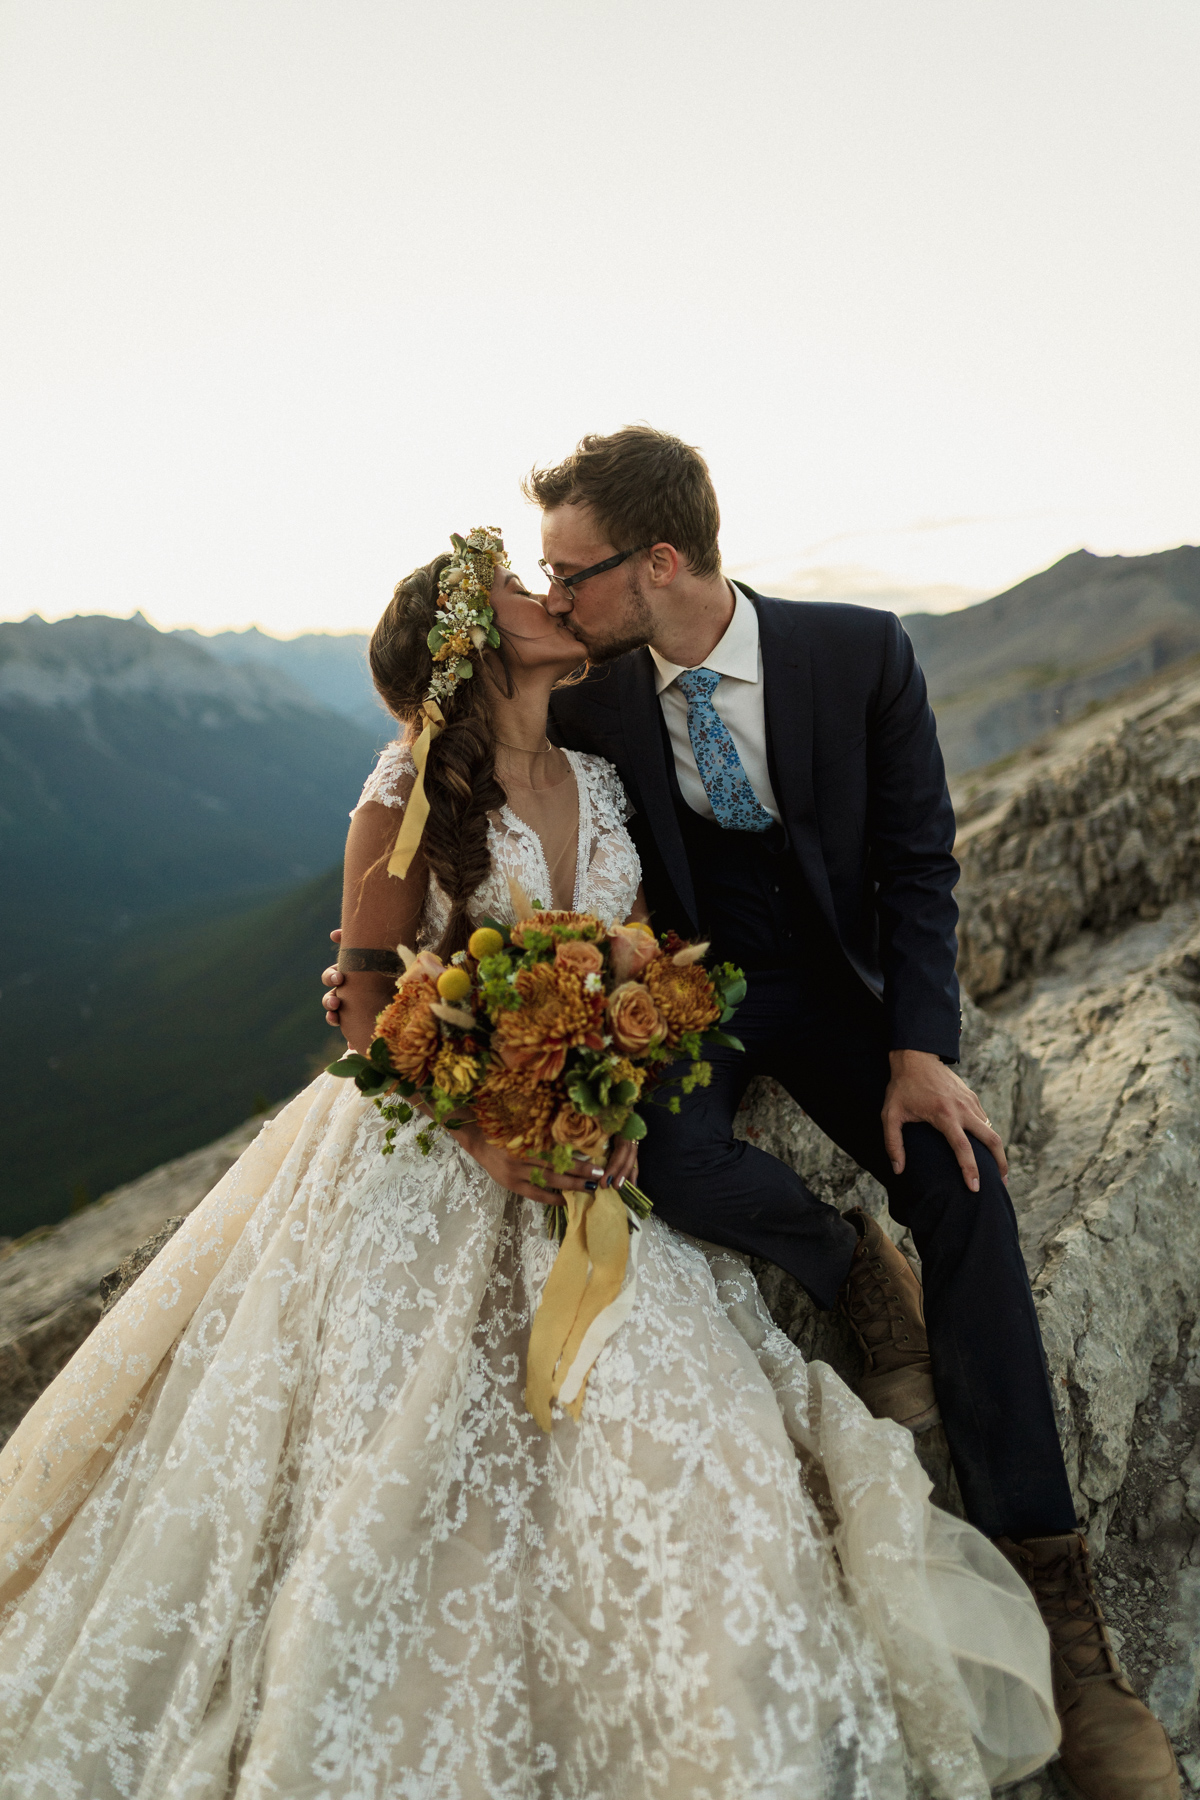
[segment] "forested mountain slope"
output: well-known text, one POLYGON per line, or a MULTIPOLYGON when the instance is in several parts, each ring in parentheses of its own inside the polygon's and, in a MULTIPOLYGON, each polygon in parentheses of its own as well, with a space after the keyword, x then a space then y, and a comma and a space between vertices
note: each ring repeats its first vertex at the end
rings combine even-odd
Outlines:
POLYGON ((164 1158, 193 1148, 301 1082, 325 1046, 319 1010, 311 997, 339 908, 340 862, 348 817, 383 734, 332 710, 276 669, 229 666, 194 644, 136 621, 81 617, 49 625, 37 618, 0 626, 0 1073, 7 1130, 0 1170, 0 1236, 28 1230, 164 1158), (319 893, 321 930, 310 927, 306 891, 319 893), (226 1005, 225 968, 240 994, 239 1018, 226 1005))
POLYGON ((141 917, 212 896, 259 893, 314 877, 341 853, 347 816, 373 759, 377 734, 323 705, 277 670, 229 667, 192 644, 134 621, 81 617, 50 625, 37 618, 0 626, 0 852, 5 872, 0 911, 5 943, 3 968, 9 979, 39 961, 43 939, 99 944, 141 917))
POLYGON ((51 966, 38 982, 5 993, 6 1028, 0 1039, 0 1082, 6 1119, 0 1174, 0 1236, 15 1236, 57 1219, 143 1171, 209 1142, 254 1112, 286 1096, 345 1047, 322 1021, 319 972, 332 954, 328 934, 341 912, 341 865, 266 905, 210 900, 186 913, 153 920, 72 975, 51 966))

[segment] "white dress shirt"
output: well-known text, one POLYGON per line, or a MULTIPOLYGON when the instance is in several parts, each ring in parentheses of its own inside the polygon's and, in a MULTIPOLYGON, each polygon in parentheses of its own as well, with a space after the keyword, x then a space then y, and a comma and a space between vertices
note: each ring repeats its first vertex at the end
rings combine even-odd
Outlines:
MULTIPOLYGON (((731 735, 751 787, 764 808, 780 823, 781 813, 769 778, 759 624, 755 607, 733 583, 734 613, 724 634, 701 666, 721 675, 712 702, 731 735)), ((685 669, 669 662, 651 647, 656 673, 656 688, 674 754, 676 772, 682 796, 692 810, 709 820, 716 818, 698 770, 687 726, 687 698, 675 683, 685 669)))

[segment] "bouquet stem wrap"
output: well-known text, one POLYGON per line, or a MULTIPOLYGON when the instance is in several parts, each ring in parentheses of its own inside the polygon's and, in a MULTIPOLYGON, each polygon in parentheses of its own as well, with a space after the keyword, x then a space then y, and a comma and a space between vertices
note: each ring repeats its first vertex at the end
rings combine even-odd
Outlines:
POLYGON ((446 721, 436 700, 426 700, 423 706, 426 722, 414 745, 412 754, 416 772, 416 778, 387 867, 388 874, 404 880, 421 841, 429 812, 429 805, 425 790, 425 769, 429 751, 434 739, 444 727, 446 721))
POLYGON ((634 1230, 632 1251, 629 1212, 616 1190, 608 1188, 592 1193, 567 1191, 564 1196, 568 1217, 566 1233, 544 1289, 531 1329, 527 1363, 526 1405, 542 1430, 552 1431, 551 1404, 556 1397, 577 1420, 581 1415, 587 1376, 601 1348, 627 1318, 636 1297, 636 1261, 641 1232, 634 1230), (627 1286, 624 1279, 632 1260, 633 1275, 627 1286))

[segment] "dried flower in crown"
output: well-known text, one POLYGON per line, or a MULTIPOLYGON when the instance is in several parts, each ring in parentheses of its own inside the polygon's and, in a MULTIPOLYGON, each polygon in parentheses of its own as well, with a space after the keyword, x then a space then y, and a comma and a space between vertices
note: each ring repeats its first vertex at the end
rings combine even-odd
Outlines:
POLYGON ((443 702, 453 694, 460 680, 474 676, 472 657, 488 646, 499 647, 500 640, 489 599, 497 565, 510 566, 498 528, 476 528, 465 538, 452 533, 453 556, 440 575, 437 618, 427 637, 435 667, 427 698, 443 702))

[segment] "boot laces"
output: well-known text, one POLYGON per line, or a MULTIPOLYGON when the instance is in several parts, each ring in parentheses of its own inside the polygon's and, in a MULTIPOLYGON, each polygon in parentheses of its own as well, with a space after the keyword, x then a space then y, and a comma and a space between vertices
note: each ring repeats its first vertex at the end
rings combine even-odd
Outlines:
POLYGON ((1104 1622, 1090 1575, 1080 1555, 1067 1550, 1043 1564, 1031 1559, 1030 1578, 1038 1604, 1054 1645, 1076 1680, 1104 1678, 1120 1673, 1104 1630, 1104 1622))
POLYGON ((886 1278, 879 1275, 873 1265, 875 1259, 864 1253, 852 1266, 846 1293, 846 1310, 850 1320, 868 1346, 875 1347, 889 1341, 893 1334, 893 1309, 898 1308, 898 1300, 886 1278))

